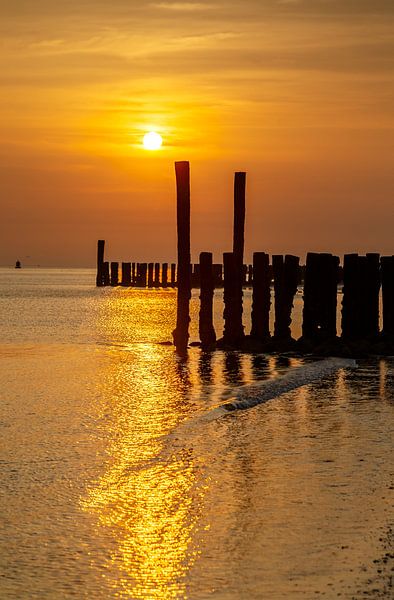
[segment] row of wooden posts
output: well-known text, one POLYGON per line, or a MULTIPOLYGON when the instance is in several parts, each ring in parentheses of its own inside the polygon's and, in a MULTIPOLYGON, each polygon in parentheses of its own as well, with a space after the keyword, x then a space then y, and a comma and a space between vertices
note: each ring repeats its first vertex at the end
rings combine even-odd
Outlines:
POLYGON ((112 262, 104 261, 104 256, 105 240, 99 240, 98 243, 96 284, 98 287, 109 286, 144 287, 154 288, 161 287, 165 288, 170 287, 176 287, 176 264, 160 263, 148 263, 122 262, 120 273, 119 270, 119 262, 112 262))
MULTIPOLYGON (((371 340, 383 335, 394 340, 394 256, 380 257, 378 253, 345 255, 342 267, 338 257, 328 253, 308 253, 303 271, 303 310, 302 339, 315 344, 335 339, 337 334, 337 302, 339 281, 343 281, 341 336, 343 340, 371 340), (380 290, 382 290, 383 330, 379 331, 380 290)), ((223 338, 219 341, 222 346, 241 347, 247 337, 263 344, 273 340, 286 342, 291 339, 291 317, 294 299, 300 279, 299 257, 288 255, 274 255, 271 262, 268 253, 258 252, 253 253, 253 265, 247 271, 249 279, 245 280, 244 249, 245 200, 246 173, 237 172, 234 179, 234 219, 232 252, 223 253, 223 279, 224 323, 223 338), (247 281, 252 287, 251 332, 245 337, 243 322, 243 287, 247 281), (274 331, 270 332, 271 287, 274 291, 274 331)), ((190 249, 190 168, 188 162, 175 162, 177 198, 177 267, 172 263, 170 280, 167 275, 169 265, 156 263, 144 264, 122 263, 122 283, 156 287, 177 286, 177 309, 176 326, 173 332, 173 341, 179 353, 185 353, 188 345, 190 316, 189 307, 193 282, 190 249)), ((218 283, 218 266, 214 265, 211 252, 201 252, 198 268, 200 291, 199 332, 202 348, 213 348, 217 342, 213 321, 213 295, 218 283)), ((97 285, 118 284, 118 263, 104 263, 104 241, 100 240, 98 244, 97 285)))

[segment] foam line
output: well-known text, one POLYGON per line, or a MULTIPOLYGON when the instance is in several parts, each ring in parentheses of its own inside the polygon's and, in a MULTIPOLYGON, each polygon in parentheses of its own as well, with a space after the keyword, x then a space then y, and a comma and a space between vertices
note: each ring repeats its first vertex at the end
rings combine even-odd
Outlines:
POLYGON ((294 368, 282 376, 238 388, 231 401, 219 407, 229 411, 247 409, 279 396, 289 391, 321 379, 329 375, 342 368, 353 368, 357 366, 355 359, 340 358, 329 358, 309 364, 294 368))

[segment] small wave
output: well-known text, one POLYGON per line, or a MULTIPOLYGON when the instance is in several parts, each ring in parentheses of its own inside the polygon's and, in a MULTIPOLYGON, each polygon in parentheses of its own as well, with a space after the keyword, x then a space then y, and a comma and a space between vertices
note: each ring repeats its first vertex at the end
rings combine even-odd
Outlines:
POLYGON ((272 399, 292 390, 321 379, 329 375, 342 368, 354 368, 358 366, 354 359, 340 358, 329 358, 303 366, 293 368, 287 373, 274 379, 263 381, 238 388, 231 401, 226 403, 220 407, 228 411, 241 410, 249 408, 272 399))

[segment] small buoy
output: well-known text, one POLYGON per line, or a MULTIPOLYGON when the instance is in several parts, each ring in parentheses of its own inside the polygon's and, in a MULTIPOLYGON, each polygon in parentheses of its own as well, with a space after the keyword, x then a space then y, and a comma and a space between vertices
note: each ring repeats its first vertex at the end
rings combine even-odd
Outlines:
POLYGON ((17 259, 15 266, 16 269, 20 269, 21 267, 21 262, 18 260, 17 259))

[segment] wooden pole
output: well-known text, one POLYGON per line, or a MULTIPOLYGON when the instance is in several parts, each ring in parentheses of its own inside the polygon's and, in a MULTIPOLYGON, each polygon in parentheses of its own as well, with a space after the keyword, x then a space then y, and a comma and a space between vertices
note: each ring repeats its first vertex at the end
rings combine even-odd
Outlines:
POLYGON ((171 274, 170 283, 171 287, 175 287, 176 285, 176 265, 175 263, 171 263, 171 268, 170 270, 171 274))
POLYGON ((255 252, 253 255, 253 284, 252 307, 251 317, 252 323, 251 332, 251 336, 261 341, 266 341, 270 338, 269 321, 269 317, 271 301, 271 293, 270 289, 271 279, 271 272, 269 262, 269 255, 263 252, 255 252))
POLYGON ((243 266, 244 244, 245 211, 246 172, 236 172, 234 178, 234 199, 233 244, 233 252, 235 259, 237 265, 243 266))
POLYGON ((378 336, 379 332, 379 297, 381 281, 380 266, 380 255, 376 253, 367 253, 365 259, 365 273, 362 298, 363 302, 361 313, 362 321, 364 325, 363 330, 363 334, 368 338, 374 338, 378 336))
POLYGON ((213 308, 214 286, 212 262, 212 253, 206 252, 201 252, 200 257, 199 269, 200 275, 200 301, 199 324, 199 334, 202 348, 207 349, 212 348, 216 340, 216 335, 213 323, 213 308))
POLYGON ((274 255, 272 264, 273 268, 274 287, 275 295, 275 312, 274 337, 279 340, 291 340, 291 315, 294 296, 297 290, 299 267, 299 257, 288 255, 284 257, 280 255, 274 255))
POLYGON ((145 288, 147 284, 147 267, 148 267, 147 263, 139 263, 139 271, 138 282, 138 286, 141 287, 145 288))
POLYGON ((154 287, 153 286, 153 281, 154 283, 153 274, 154 264, 152 263, 148 263, 148 288, 154 287))
POLYGON ((134 262, 132 262, 132 285, 135 285, 136 283, 136 263, 134 262))
POLYGON ((108 261, 104 261, 102 266, 103 272, 103 285, 105 286, 109 286, 110 284, 110 270, 109 263, 108 261))
POLYGON ((246 172, 236 172, 234 176, 234 204, 233 227, 233 252, 235 269, 234 274, 234 286, 233 290, 234 294, 233 307, 235 312, 234 317, 236 321, 235 327, 236 331, 237 343, 239 343, 244 336, 244 332, 242 324, 243 300, 243 288, 245 277, 245 271, 243 262, 244 250, 245 206, 246 172))
POLYGON ((105 240, 98 240, 97 245, 97 265, 96 282, 96 286, 100 287, 104 285, 103 276, 104 251, 105 249, 105 240))
POLYGON ((154 287, 159 287, 160 285, 160 263, 155 263, 154 268, 154 281, 153 283, 154 287))
POLYGON ((342 338, 351 340, 359 337, 359 294, 361 293, 359 277, 359 265, 358 254, 348 254, 344 256, 343 275, 343 289, 342 312, 342 338))
POLYGON ((130 286, 131 284, 131 263, 129 262, 122 262, 122 276, 121 285, 124 286, 130 286))
POLYGON ((119 266, 118 262, 112 262, 110 263, 111 273, 111 286, 117 286, 119 282, 118 279, 119 270, 119 266))
POLYGON ((191 296, 191 287, 190 266, 191 262, 190 245, 190 169, 189 162, 184 161, 175 163, 176 180, 177 190, 177 238, 178 242, 177 247, 178 252, 177 303, 177 314, 176 327, 173 332, 173 338, 175 347, 180 354, 185 354, 187 349, 189 334, 189 324, 190 320, 189 311, 189 304, 191 296))
POLYGON ((381 258, 382 297, 383 311, 383 334, 391 338, 394 338, 394 256, 385 256, 381 258))
POLYGON ((239 280, 237 281, 237 266, 235 257, 233 253, 223 253, 224 279, 224 290, 223 294, 224 304, 224 310, 223 314, 224 318, 223 342, 232 346, 237 346, 242 340, 244 336, 244 331, 242 323, 242 301, 239 296, 239 280))
POLYGON ((162 279, 161 283, 163 288, 166 288, 168 285, 168 263, 163 263, 162 266, 162 279))

